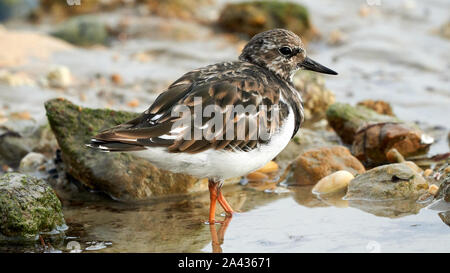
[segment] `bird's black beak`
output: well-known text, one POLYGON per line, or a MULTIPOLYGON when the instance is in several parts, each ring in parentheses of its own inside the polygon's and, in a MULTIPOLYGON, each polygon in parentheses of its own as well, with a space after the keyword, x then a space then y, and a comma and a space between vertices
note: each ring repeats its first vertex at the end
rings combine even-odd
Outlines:
POLYGON ((304 61, 298 64, 299 67, 304 69, 326 74, 337 75, 338 73, 320 64, 313 60, 308 57, 305 57, 304 61))

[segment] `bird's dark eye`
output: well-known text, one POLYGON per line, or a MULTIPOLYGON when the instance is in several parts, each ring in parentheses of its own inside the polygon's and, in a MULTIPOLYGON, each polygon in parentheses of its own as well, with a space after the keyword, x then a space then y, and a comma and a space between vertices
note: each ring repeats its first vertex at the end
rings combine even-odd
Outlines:
POLYGON ((292 54, 292 49, 290 47, 284 46, 280 48, 279 47, 279 52, 284 55, 287 56, 292 54))

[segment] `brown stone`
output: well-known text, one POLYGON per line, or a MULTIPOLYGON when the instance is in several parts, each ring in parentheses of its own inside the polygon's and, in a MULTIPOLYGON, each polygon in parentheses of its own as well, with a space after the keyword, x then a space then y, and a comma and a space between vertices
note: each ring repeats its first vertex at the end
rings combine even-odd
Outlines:
POLYGON ((357 105, 364 106, 375 111, 376 112, 380 114, 392 116, 396 116, 393 113, 392 108, 390 104, 384 101, 380 100, 373 100, 367 99, 369 100, 364 100, 358 103, 357 105))
POLYGON ((366 168, 354 157, 346 147, 340 146, 333 146, 331 147, 323 147, 310 150, 298 156, 291 166, 293 173, 293 183, 299 185, 311 185, 315 184, 324 177, 340 170, 346 170, 354 175, 364 173, 366 168))
POLYGON ((403 157, 407 157, 425 152, 431 143, 424 143, 423 138, 423 133, 419 130, 400 123, 394 123, 389 122, 385 123, 378 123, 365 126, 360 129, 355 135, 354 141, 352 145, 352 154, 356 156, 361 161, 370 166, 378 165, 389 162, 388 158, 390 150, 395 148, 403 157))

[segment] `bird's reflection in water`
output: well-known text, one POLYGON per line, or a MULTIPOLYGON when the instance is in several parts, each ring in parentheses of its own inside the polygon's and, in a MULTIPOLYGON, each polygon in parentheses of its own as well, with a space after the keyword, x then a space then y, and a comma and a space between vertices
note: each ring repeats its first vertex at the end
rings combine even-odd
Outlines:
POLYGON ((218 230, 216 229, 216 225, 209 225, 210 229, 212 245, 212 249, 213 253, 223 253, 221 245, 223 244, 224 240, 225 233, 232 218, 231 216, 226 216, 224 220, 220 225, 220 226, 218 230))

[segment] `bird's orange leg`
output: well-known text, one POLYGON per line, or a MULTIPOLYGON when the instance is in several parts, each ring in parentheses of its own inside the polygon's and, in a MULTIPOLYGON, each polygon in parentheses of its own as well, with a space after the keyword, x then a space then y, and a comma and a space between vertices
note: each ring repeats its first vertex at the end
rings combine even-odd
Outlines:
POLYGON ((217 199, 219 203, 225 211, 228 216, 232 216, 232 214, 234 211, 228 203, 223 195, 221 190, 219 190, 218 197, 217 199))
POLYGON ((214 224, 216 223, 215 219, 215 215, 216 203, 218 195, 218 183, 213 180, 209 179, 211 180, 208 180, 208 184, 210 195, 210 203, 209 220, 209 224, 214 224))

